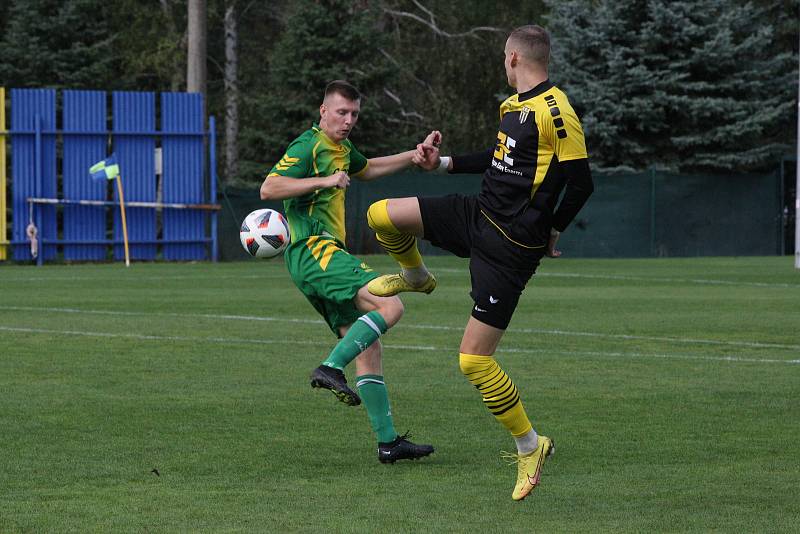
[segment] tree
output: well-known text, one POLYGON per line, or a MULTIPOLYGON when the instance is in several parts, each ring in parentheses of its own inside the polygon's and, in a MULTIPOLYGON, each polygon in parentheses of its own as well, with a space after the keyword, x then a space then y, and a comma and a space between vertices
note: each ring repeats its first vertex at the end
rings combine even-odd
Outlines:
POLYGON ((186 90, 186 80, 187 10, 185 0, 159 0, 157 9, 138 0, 117 0, 109 22, 114 28, 121 57, 121 67, 118 73, 119 79, 106 89, 120 89, 162 91, 167 90, 175 92, 186 90))
POLYGON ((226 0, 225 5, 224 25, 225 43, 225 57, 224 80, 225 102, 225 178, 227 182, 238 174, 238 150, 239 116, 238 112, 239 98, 238 73, 238 34, 236 0, 226 0))
POLYGON ((544 9, 541 0, 523 2, 500 0, 488 8, 485 0, 429 0, 424 3, 416 0, 384 0, 381 5, 386 16, 383 25, 388 41, 382 50, 390 59, 399 76, 392 88, 406 111, 417 113, 420 117, 408 116, 406 127, 412 132, 439 129, 444 133, 443 151, 448 152, 472 151, 493 146, 496 139, 499 103, 515 91, 508 85, 503 68, 502 49, 510 30, 522 24, 541 22, 544 9))
POLYGON ((763 10, 750 4, 735 5, 723 0, 668 1, 638 0, 624 4, 611 1, 545 0, 550 7, 549 26, 554 38, 551 77, 566 90, 583 121, 592 162, 602 168, 642 169, 652 165, 679 171, 746 171, 772 166, 789 148, 793 134, 785 128, 796 104, 796 63, 790 50, 777 54, 769 52, 774 32, 763 10))
POLYGON ((107 86, 115 78, 119 56, 114 45, 115 37, 108 25, 97 22, 104 20, 110 11, 105 2, 94 0, 72 0, 65 2, 54 0, 18 0, 11 5, 6 14, 6 26, 0 46, 3 51, 3 60, 0 64, 0 79, 5 86, 16 87, 99 88, 107 86))
POLYGON ((207 71, 206 67, 207 57, 207 9, 205 0, 188 0, 188 18, 187 32, 188 38, 187 73, 187 92, 201 93, 205 98, 207 81, 207 71))
POLYGON ((304 2, 289 5, 274 47, 258 55, 262 65, 269 64, 267 81, 242 95, 241 172, 250 183, 260 182, 265 172, 282 154, 288 143, 318 119, 318 110, 325 85, 333 79, 347 79, 363 92, 361 120, 352 137, 357 146, 368 156, 397 148, 398 136, 388 128, 383 118, 397 106, 382 91, 394 74, 387 60, 378 50, 385 38, 375 28, 380 16, 373 6, 363 3, 355 3, 345 0, 322 0, 314 3, 304 2))

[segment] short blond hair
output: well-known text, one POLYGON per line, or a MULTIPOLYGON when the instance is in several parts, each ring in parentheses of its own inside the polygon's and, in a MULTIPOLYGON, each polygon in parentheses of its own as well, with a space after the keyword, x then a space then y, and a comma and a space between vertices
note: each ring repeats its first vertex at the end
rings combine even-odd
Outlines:
POLYGON ((526 25, 514 29, 509 36, 509 40, 512 45, 517 47, 521 55, 530 61, 537 63, 544 66, 548 66, 550 53, 550 38, 548 32, 540 26, 536 25, 526 25))

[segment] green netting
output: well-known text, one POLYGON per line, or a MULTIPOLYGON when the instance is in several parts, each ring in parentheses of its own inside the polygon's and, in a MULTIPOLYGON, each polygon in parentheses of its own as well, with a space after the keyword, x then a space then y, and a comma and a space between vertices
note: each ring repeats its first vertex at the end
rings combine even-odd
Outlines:
MULTIPOLYGON (((781 253, 781 190, 779 173, 759 175, 677 175, 665 173, 646 172, 637 174, 594 175, 595 193, 561 239, 560 246, 569 257, 629 257, 727 255, 769 255, 781 253)), ((480 191, 480 175, 441 175, 418 173, 404 173, 373 182, 353 182, 347 193, 347 244, 352 253, 363 254, 382 252, 365 220, 365 213, 371 203, 382 198, 439 195, 457 192, 471 194, 480 191)), ((219 227, 220 257, 224 260, 247 258, 238 238, 239 224, 246 214, 255 209, 265 207, 282 210, 282 202, 261 202, 257 190, 227 188, 227 199, 219 198, 223 206, 219 227)), ((421 248, 423 254, 445 253, 422 241, 421 248)))
POLYGON ((577 217, 562 235, 559 242, 559 248, 570 257, 632 257, 649 256, 650 250, 652 219, 651 178, 649 174, 599 175, 595 174, 593 178, 595 185, 595 191, 577 217))
POLYGON ((664 174, 657 175, 655 182, 656 199, 655 218, 657 222, 653 254, 657 256, 716 256, 739 255, 769 255, 781 253, 781 215, 782 205, 779 177, 777 173, 764 175, 693 176, 664 174))

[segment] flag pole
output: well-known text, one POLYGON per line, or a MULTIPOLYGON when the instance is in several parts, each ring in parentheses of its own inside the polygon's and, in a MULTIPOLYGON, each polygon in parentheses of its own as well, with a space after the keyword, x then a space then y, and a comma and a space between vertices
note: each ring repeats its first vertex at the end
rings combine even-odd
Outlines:
POLYGON ((123 192, 121 179, 121 175, 117 174, 116 180, 119 198, 123 233, 124 249, 126 267, 130 267, 130 263, 126 217, 123 192))

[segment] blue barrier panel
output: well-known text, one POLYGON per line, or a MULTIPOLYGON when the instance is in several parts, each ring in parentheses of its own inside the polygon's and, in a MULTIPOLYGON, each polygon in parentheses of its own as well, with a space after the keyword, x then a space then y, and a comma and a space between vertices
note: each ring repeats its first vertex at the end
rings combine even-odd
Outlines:
MULTIPOLYGON (((203 202, 203 163, 203 106, 202 95, 195 93, 161 93, 162 169, 163 202, 198 204, 203 202), (195 134, 197 135, 169 135, 170 133, 195 134)), ((162 216, 164 240, 204 240, 206 213, 195 210, 165 210, 162 216)), ((199 243, 165 243, 163 247, 163 258, 170 260, 197 260, 206 258, 205 244, 199 243)))
MULTIPOLYGON (((29 209, 28 198, 45 196, 54 197, 56 193, 56 155, 55 138, 56 120, 55 107, 56 91, 51 89, 11 89, 12 166, 13 212, 12 252, 15 260, 32 260, 26 231, 29 221, 29 209)), ((33 214, 39 233, 39 237, 57 238, 55 206, 36 206, 33 214)), ((53 259, 56 254, 56 245, 46 245, 39 248, 40 259, 53 259)))
MULTIPOLYGON (((155 145, 155 100, 153 92, 113 92, 113 132, 126 135, 114 135, 114 148, 120 168, 123 185, 124 201, 156 201, 156 188, 154 155, 155 145)), ((126 210, 128 232, 130 241, 150 241, 154 244, 143 244, 131 245, 130 254, 132 259, 154 260, 156 256, 156 213, 152 208, 131 208, 126 210)), ((123 235, 119 210, 114 211, 114 240, 121 243, 123 235)), ((122 245, 114 245, 114 255, 116 259, 124 258, 124 249, 122 245)), ((118 201, 116 188, 114 188, 114 199, 118 201)))
POLYGON ((206 236, 206 227, 215 228, 216 214, 196 205, 214 203, 214 183, 207 194, 205 187, 205 141, 203 102, 200 94, 162 93, 161 130, 156 130, 155 93, 114 92, 112 98, 113 128, 108 132, 107 95, 102 91, 64 91, 62 97, 53 89, 18 90, 13 89, 11 120, 13 233, 11 243, 14 260, 31 260, 31 244, 25 231, 31 218, 38 229, 39 262, 55 259, 62 248, 64 259, 70 261, 101 260, 108 258, 108 247, 112 244, 115 260, 123 257, 121 218, 118 207, 108 202, 110 188, 114 204, 118 202, 116 183, 91 181, 87 169, 113 152, 117 154, 127 203, 138 202, 154 205, 127 208, 128 233, 132 259, 153 260, 163 253, 164 259, 177 260, 216 259, 216 236, 206 236), (157 185, 155 170, 155 147, 159 139, 163 143, 162 188, 157 185), (62 128, 58 130, 56 116, 57 98, 63 98, 62 128), (110 219, 113 223, 113 239, 107 233, 110 219), (156 200, 168 203, 166 207, 156 206, 156 200), (63 170, 61 179, 57 174, 57 169, 63 170), (109 148, 109 135, 114 145, 109 148), (113 214, 109 220, 109 204, 113 214), (57 152, 62 161, 57 164, 57 152))
MULTIPOLYGON (((99 181, 90 179, 88 171, 89 167, 107 156, 108 144, 106 101, 106 93, 101 91, 72 91, 68 90, 63 92, 63 198, 69 200, 107 200, 109 183, 105 180, 99 181)), ((88 241, 100 241, 106 239, 106 208, 100 207, 65 205, 63 209, 63 236, 65 241, 83 240, 88 241)), ((64 245, 64 260, 101 260, 106 258, 106 246, 100 244, 64 245)))

